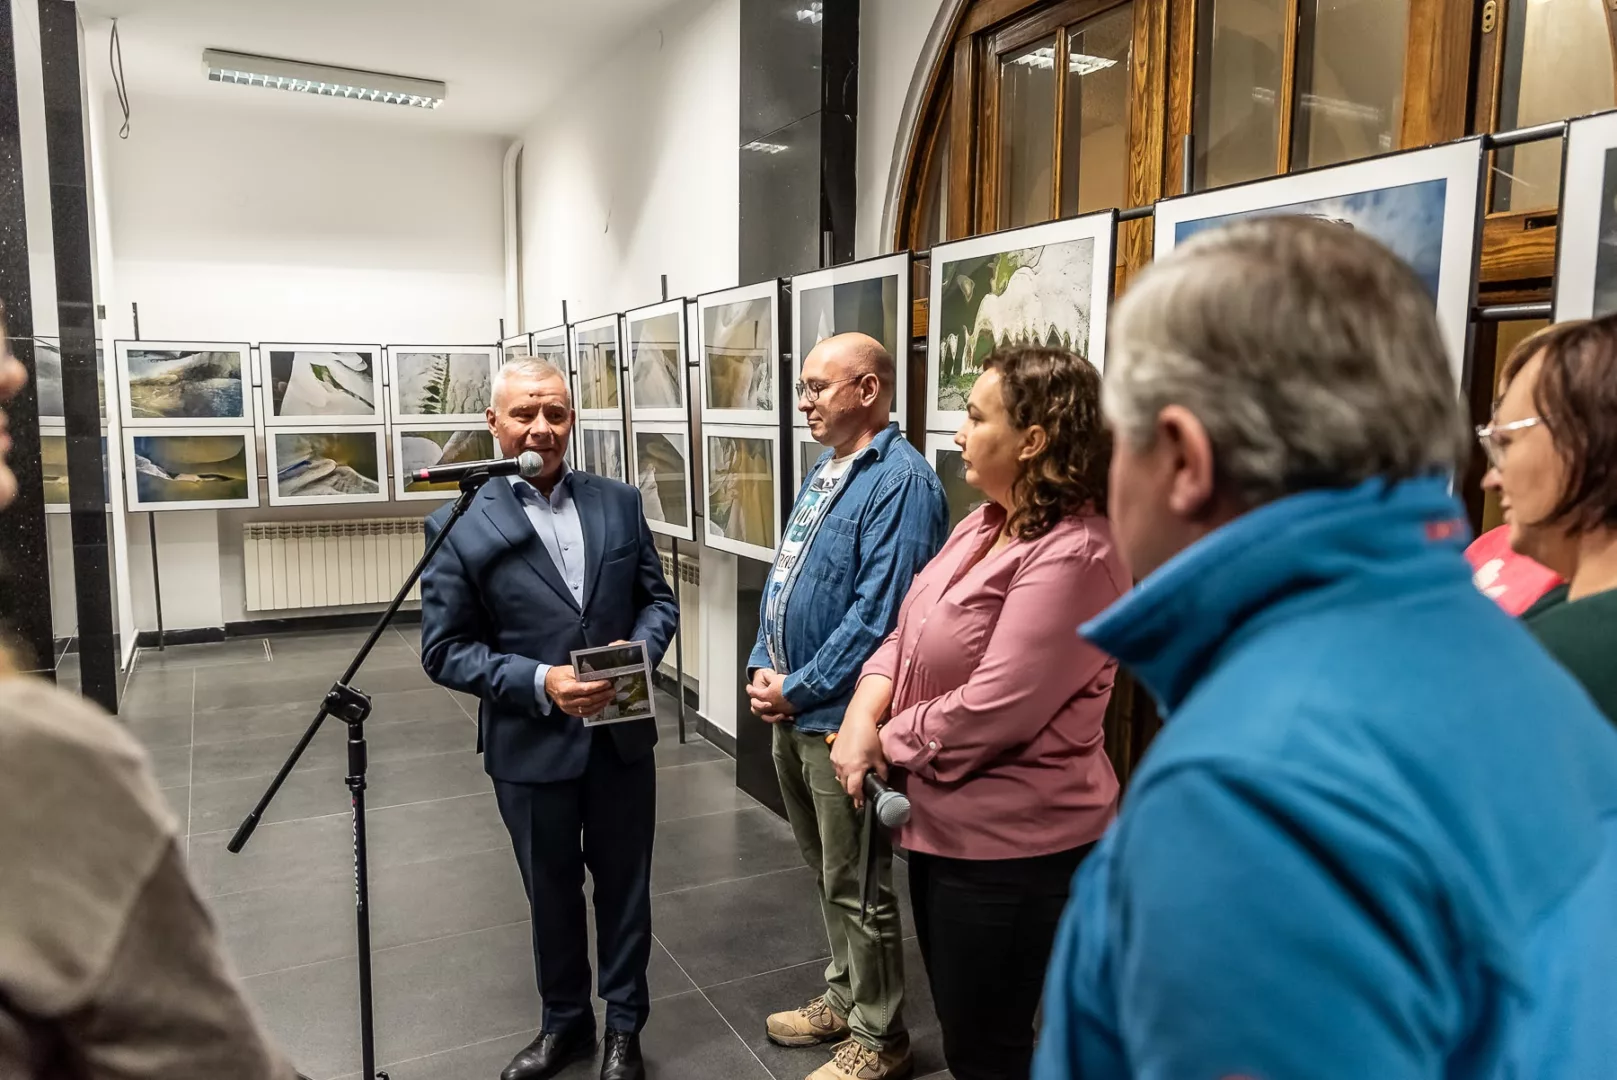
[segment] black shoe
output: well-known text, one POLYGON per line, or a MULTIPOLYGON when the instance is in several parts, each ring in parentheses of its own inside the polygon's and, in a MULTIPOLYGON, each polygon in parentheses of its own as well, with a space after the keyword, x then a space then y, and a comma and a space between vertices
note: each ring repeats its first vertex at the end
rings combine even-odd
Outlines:
POLYGON ((608 1030, 605 1038, 601 1080, 644 1080, 646 1073, 641 1051, 639 1036, 635 1033, 608 1030))
POLYGON ((513 1058, 511 1062, 501 1074, 501 1080, 547 1080, 573 1061, 593 1055, 595 1040, 593 1026, 580 1025, 563 1032, 543 1032, 513 1058))

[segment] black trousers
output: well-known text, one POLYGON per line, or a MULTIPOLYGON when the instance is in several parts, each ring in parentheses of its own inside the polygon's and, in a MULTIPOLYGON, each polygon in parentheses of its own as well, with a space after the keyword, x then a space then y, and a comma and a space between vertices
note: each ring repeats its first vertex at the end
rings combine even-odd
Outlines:
POLYGON ((1057 926, 1068 898, 1072 876, 1093 844, 1045 856, 1007 860, 961 860, 916 853, 908 855, 910 890, 919 943, 942 1032, 946 1064, 956 1080, 1028 1080, 1035 1038, 1034 1022, 1057 926))
POLYGON ((608 728, 594 729, 589 761, 583 777, 541 785, 494 781, 497 803, 513 844, 531 907, 536 976, 543 1003, 543 1031, 561 1032, 581 1025, 593 1027, 587 917, 583 890, 586 866, 593 879, 600 995, 607 1004, 606 1023, 610 1030, 639 1032, 650 1013, 646 973, 652 942, 649 892, 656 803, 656 767, 653 755, 628 764, 621 761, 608 728))

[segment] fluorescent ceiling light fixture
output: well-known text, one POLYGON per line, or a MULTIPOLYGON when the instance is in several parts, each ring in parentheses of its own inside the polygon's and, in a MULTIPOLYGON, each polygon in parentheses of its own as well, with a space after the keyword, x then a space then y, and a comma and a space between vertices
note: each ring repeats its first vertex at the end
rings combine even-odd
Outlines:
POLYGON ((805 8, 798 9, 795 13, 796 19, 800 22, 820 23, 823 19, 823 0, 815 0, 805 8))
POLYGON ((209 81, 293 91, 331 97, 338 97, 431 109, 439 108, 445 99, 446 86, 443 82, 207 48, 203 55, 204 69, 209 81))
POLYGON ((743 150, 772 154, 783 152, 790 148, 786 145, 754 140, 743 146, 743 150))
POLYGON ((1085 75, 1110 68, 1117 64, 1117 60, 1108 58, 1079 53, 1070 53, 1068 60, 1068 68, 1070 73, 1085 75))

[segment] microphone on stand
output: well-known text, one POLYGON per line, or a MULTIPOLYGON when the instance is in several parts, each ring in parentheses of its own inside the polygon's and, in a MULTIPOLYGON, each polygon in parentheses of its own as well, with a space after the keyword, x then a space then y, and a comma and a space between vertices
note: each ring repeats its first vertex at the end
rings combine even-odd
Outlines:
POLYGON ((889 829, 898 828, 907 823, 911 815, 911 803, 905 795, 892 789, 873 771, 867 771, 864 780, 864 793, 880 824, 889 829))
POLYGON ((526 479, 540 475, 543 470, 543 459, 539 453, 527 450, 515 458, 504 458, 437 466, 413 471, 409 475, 413 481, 433 483, 458 482, 472 478, 480 480, 501 476, 520 475, 526 479))

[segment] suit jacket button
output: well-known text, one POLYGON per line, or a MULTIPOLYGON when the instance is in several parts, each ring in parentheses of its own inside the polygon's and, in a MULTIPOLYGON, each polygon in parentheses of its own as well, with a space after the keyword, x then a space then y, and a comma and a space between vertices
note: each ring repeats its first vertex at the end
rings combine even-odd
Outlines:
POLYGON ((589 625, 588 619, 581 619, 581 628, 587 629, 589 625))

